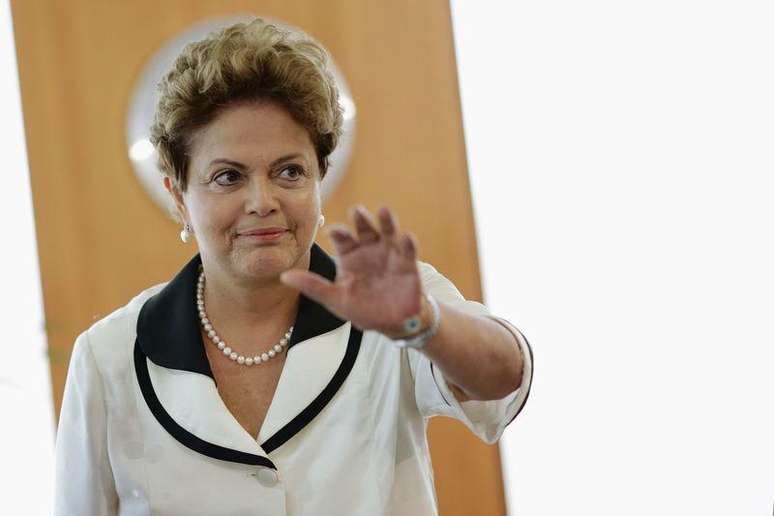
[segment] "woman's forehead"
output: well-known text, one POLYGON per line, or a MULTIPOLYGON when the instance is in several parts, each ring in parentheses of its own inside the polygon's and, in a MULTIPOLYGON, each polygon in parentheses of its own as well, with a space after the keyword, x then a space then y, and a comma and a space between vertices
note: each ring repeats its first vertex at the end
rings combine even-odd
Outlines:
POLYGON ((191 147, 193 160, 200 161, 200 157, 207 163, 213 159, 262 159, 272 161, 284 155, 299 154, 308 160, 314 157, 314 148, 308 131, 301 125, 297 123, 285 109, 276 104, 263 102, 237 105, 225 109, 208 124, 194 133, 191 147))

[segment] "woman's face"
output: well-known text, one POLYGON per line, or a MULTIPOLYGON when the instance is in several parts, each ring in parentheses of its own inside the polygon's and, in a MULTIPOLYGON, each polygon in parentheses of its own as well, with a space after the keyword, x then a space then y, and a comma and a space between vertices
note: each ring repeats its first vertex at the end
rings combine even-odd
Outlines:
POLYGON ((224 110, 210 123, 195 133, 191 146, 187 190, 182 195, 179 206, 197 239, 205 270, 214 268, 238 281, 273 278, 283 271, 295 267, 308 268, 309 252, 319 226, 320 208, 320 173, 315 151, 308 132, 300 125, 278 104, 267 102, 237 104, 224 110))

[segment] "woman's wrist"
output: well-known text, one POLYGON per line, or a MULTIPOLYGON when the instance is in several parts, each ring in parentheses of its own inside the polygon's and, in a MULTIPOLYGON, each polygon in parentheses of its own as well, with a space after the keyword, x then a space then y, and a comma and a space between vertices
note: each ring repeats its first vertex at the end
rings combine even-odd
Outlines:
POLYGON ((383 332, 386 336, 393 340, 400 347, 409 347, 420 349, 424 347, 428 340, 436 334, 440 325, 440 311, 437 302, 429 295, 423 294, 421 298, 420 307, 420 311, 417 315, 406 320, 403 324, 401 328, 393 331, 383 332))

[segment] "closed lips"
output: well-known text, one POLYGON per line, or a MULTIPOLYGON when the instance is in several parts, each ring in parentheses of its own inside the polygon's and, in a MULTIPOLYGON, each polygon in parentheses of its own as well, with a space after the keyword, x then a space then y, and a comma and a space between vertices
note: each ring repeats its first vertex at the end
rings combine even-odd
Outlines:
POLYGON ((243 236, 267 236, 274 235, 285 232, 287 230, 283 228, 265 228, 263 229, 258 229, 241 232, 238 233, 238 235, 243 236))

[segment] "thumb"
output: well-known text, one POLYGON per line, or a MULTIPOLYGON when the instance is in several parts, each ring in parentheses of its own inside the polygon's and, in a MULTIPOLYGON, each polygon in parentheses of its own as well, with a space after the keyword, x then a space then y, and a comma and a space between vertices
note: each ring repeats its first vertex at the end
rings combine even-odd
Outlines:
POLYGON ((280 280, 285 284, 300 291, 304 295, 320 304, 327 306, 331 305, 335 303, 336 291, 334 284, 325 278, 317 274, 301 270, 289 270, 284 272, 280 276, 280 280))

